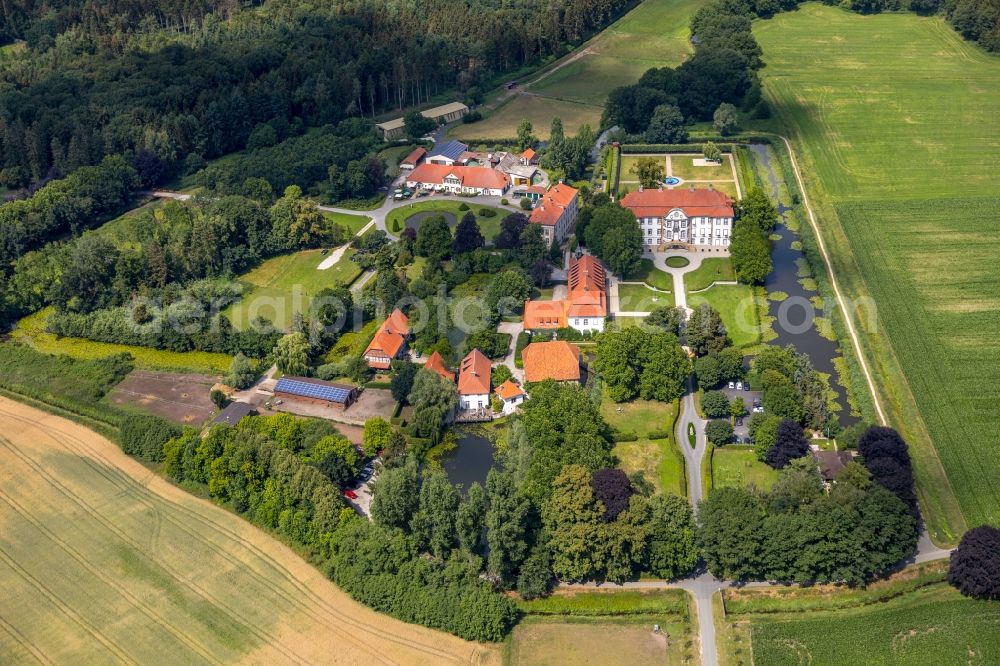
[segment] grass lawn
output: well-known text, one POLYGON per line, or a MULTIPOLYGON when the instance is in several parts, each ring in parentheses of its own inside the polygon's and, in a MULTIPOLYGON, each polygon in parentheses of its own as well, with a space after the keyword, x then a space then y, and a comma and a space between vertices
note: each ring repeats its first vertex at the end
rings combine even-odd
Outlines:
POLYGON ((386 216, 386 224, 391 233, 398 235, 405 227, 405 221, 414 214, 427 211, 449 213, 455 216, 458 222, 469 211, 474 212, 482 234, 487 241, 492 241, 499 232, 501 221, 510 213, 506 210, 472 203, 452 200, 432 198, 425 200, 420 200, 394 209, 386 216), (491 217, 479 215, 482 209, 492 210, 497 214, 491 217), (468 206, 470 210, 460 210, 463 203, 468 206))
POLYGON ((377 319, 366 322, 358 331, 350 331, 342 335, 324 357, 324 362, 331 362, 342 358, 362 355, 382 321, 377 319))
POLYGON ((256 268, 238 278, 247 288, 242 299, 225 311, 236 328, 243 328, 259 315, 268 318, 277 328, 284 329, 290 327, 294 312, 307 313, 309 299, 324 288, 350 284, 362 273, 360 267, 349 259, 353 252, 350 247, 334 266, 326 270, 317 270, 324 257, 319 250, 307 250, 279 256, 265 261, 256 268))
POLYGON ((813 3, 754 25, 768 65, 760 74, 776 115, 772 122, 791 135, 836 273, 847 298, 874 298, 878 318, 854 316, 883 406, 911 446, 922 507, 932 538, 953 543, 967 526, 1000 522, 1000 488, 989 473, 999 463, 994 406, 1000 399, 1000 342, 994 333, 1000 326, 1000 273, 995 269, 1000 241, 1000 181, 995 159, 1000 142, 996 111, 1000 106, 1000 59, 963 40, 942 18, 899 13, 863 16, 813 3))
POLYGON ((724 153, 721 164, 704 166, 694 166, 694 159, 703 159, 703 155, 671 155, 671 162, 672 174, 685 180, 710 181, 720 181, 734 180, 735 176, 731 162, 732 156, 728 153, 724 153))
POLYGON ((371 221, 370 217, 362 215, 356 215, 344 213, 323 212, 324 216, 329 220, 345 228, 348 232, 348 236, 354 236, 371 221))
POLYGON ((615 87, 634 83, 648 68, 677 65, 691 53, 689 26, 691 16, 700 4, 692 0, 647 0, 588 42, 584 47, 538 75, 526 78, 528 94, 517 95, 483 120, 469 125, 459 124, 449 132, 452 137, 508 138, 516 136, 517 123, 526 118, 532 122, 535 135, 547 139, 552 117, 561 117, 566 133, 574 133, 581 124, 588 124, 597 129, 607 94, 615 87))
POLYGON ((621 311, 648 312, 657 307, 666 306, 673 306, 675 302, 672 294, 655 291, 642 284, 628 284, 619 283, 618 288, 621 311))
POLYGON ((622 469, 630 474, 640 471, 660 492, 665 491, 686 496, 686 479, 683 459, 676 447, 673 427, 676 411, 676 404, 637 399, 626 403, 615 403, 605 396, 601 405, 602 416, 609 425, 622 432, 635 432, 640 438, 634 442, 620 442, 615 445, 613 452, 618 459, 622 469), (652 440, 647 437, 652 431, 670 431, 670 437, 652 440))
POLYGON ((684 275, 685 289, 690 292, 709 288, 715 281, 735 281, 735 274, 730 259, 726 257, 720 258, 705 258, 698 268, 684 275))
POLYGON ((98 342, 79 338, 59 337, 45 331, 45 323, 51 311, 50 307, 19 320, 16 329, 9 335, 15 340, 46 354, 62 354, 79 359, 97 359, 124 352, 131 354, 135 359, 136 367, 149 370, 184 371, 214 375, 228 372, 232 358, 226 354, 202 352, 174 352, 144 347, 98 342))
POLYGON ((682 268, 688 266, 690 263, 689 259, 682 256, 670 256, 665 259, 666 265, 673 268, 682 268))
POLYGON ((155 199, 147 203, 127 211, 118 217, 111 220, 90 232, 106 238, 114 243, 119 247, 139 247, 139 243, 133 240, 137 235, 132 227, 142 217, 167 204, 169 200, 163 199, 155 199))
POLYGON ((485 292, 494 276, 490 274, 473 274, 468 280, 452 289, 449 293, 450 300, 449 305, 452 321, 456 327, 466 333, 483 329, 484 319, 488 313, 483 300, 485 292))
POLYGON ((663 154, 649 155, 633 154, 622 154, 621 161, 620 182, 626 182, 637 183, 639 179, 637 175, 633 173, 633 169, 636 168, 639 161, 651 158, 656 159, 663 167, 665 176, 667 172, 666 170, 667 156, 663 154))
POLYGON ((633 281, 641 281, 646 283, 651 286, 664 291, 673 291, 673 279, 670 274, 656 268, 652 260, 648 259, 641 259, 639 268, 635 271, 629 274, 628 280, 633 281))
POLYGON ((409 143, 386 148, 378 153, 379 157, 385 162, 387 175, 393 178, 399 175, 399 165, 402 159, 404 158, 417 147, 417 144, 407 144, 409 143))
POLYGON ((756 344, 762 337, 758 306, 752 288, 746 285, 716 285, 703 292, 688 294, 687 302, 689 307, 695 307, 701 303, 706 302, 718 311, 735 346, 740 347, 756 344))
POLYGON ((713 488, 732 487, 744 487, 752 484, 763 491, 768 489, 778 480, 778 472, 756 458, 753 449, 748 447, 727 445, 723 447, 715 447, 712 456, 712 466, 713 488))

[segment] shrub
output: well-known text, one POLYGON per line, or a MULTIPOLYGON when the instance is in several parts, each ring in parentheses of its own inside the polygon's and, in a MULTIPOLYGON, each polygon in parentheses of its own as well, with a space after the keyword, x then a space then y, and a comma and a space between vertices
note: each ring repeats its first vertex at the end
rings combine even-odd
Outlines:
POLYGON ((617 443, 620 442, 633 442, 638 440, 638 435, 633 431, 616 431, 612 433, 612 441, 617 443))
POLYGON ((501 205, 508 205, 509 203, 508 199, 504 197, 500 201, 501 205))
POLYGON ((951 554, 947 581, 964 595, 979 599, 1000 600, 1000 529, 990 526, 980 526, 967 531, 963 536, 957 549, 951 554))
POLYGON ((733 436, 733 425, 727 420, 712 420, 707 423, 705 427, 705 434, 708 440, 717 446, 721 446, 730 442, 733 436))
POLYGON ((122 450, 126 453, 148 462, 158 462, 163 460, 164 446, 168 441, 180 435, 182 431, 180 427, 156 416, 135 414, 124 417, 122 421, 119 440, 122 450))
POLYGON ((519 205, 521 209, 527 211, 531 210, 533 206, 531 199, 527 197, 524 197, 520 200, 519 205))
POLYGON ((653 440, 664 439, 668 439, 671 435, 671 431, 667 430, 658 430, 654 429, 647 433, 647 439, 653 440))
POLYGON ((466 211, 470 210, 470 208, 468 204, 464 202, 463 202, 458 206, 458 210, 462 211, 466 211))
POLYGON ((704 413, 710 418, 723 418, 730 415, 730 405, 727 397, 722 391, 709 391, 704 393, 701 403, 704 413))
POLYGON ((497 214, 495 210, 490 208, 481 208, 478 212, 480 217, 489 218, 495 217, 497 214))

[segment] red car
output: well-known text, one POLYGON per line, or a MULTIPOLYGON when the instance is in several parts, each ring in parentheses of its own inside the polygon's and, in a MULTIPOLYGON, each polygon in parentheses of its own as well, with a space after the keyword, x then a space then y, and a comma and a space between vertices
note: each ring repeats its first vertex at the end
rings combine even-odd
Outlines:
POLYGON ((352 490, 348 489, 343 492, 343 495, 347 498, 352 500, 356 500, 357 498, 357 494, 352 490))

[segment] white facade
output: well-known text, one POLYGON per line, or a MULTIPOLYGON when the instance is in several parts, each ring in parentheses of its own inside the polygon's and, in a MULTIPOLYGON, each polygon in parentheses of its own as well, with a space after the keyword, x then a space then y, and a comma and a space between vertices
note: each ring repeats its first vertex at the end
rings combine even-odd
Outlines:
POLYGON ((637 219, 646 250, 654 250, 665 244, 674 242, 697 246, 712 247, 729 247, 733 224, 733 217, 687 217, 683 210, 676 208, 663 217, 642 217, 637 219))
POLYGON ((509 399, 502 399, 503 405, 502 414, 508 415, 514 412, 520 404, 524 402, 526 396, 522 394, 520 395, 516 395, 509 399))
POLYGON ((571 315, 567 318, 569 326, 581 332, 603 332, 605 324, 605 317, 576 317, 571 315))
POLYGON ((490 405, 490 394, 477 394, 463 395, 459 394, 459 407, 463 410, 470 410, 486 408, 490 405))

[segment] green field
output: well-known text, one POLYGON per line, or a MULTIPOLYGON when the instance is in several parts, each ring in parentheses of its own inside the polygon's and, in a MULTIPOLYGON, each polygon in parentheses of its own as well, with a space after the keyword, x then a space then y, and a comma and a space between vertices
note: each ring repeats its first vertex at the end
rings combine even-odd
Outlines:
POLYGON ((613 88, 634 83, 648 68, 677 65, 690 53, 689 28, 690 17, 700 4, 692 0, 646 0, 571 55, 526 81, 526 94, 518 94, 478 123, 456 125, 449 133, 455 137, 508 138, 516 136, 516 128, 522 117, 532 121, 535 135, 546 139, 553 116, 561 117, 566 132, 573 133, 581 125, 587 123, 596 131, 607 95, 613 88))
POLYGON ((467 212, 474 212, 482 234, 488 242, 493 240, 499 232, 501 221, 512 211, 486 206, 478 205, 472 202, 465 202, 453 200, 433 198, 429 200, 420 200, 394 209, 386 215, 386 225, 390 233, 397 235, 405 228, 405 221, 414 214, 427 211, 449 213, 455 216, 459 222, 467 212), (482 209, 494 211, 495 215, 491 217, 480 215, 482 209), (460 210, 461 205, 467 205, 469 210, 460 210))
POLYGON ((740 284, 717 284, 706 290, 696 293, 688 293, 687 302, 689 307, 696 307, 702 303, 706 303, 719 312, 734 346, 741 347, 752 345, 762 341, 762 330, 760 315, 760 305, 751 286, 740 284))
POLYGON ((754 662, 770 666, 795 665, 804 663, 873 665, 890 664, 897 666, 935 664, 994 664, 1000 662, 1000 603, 969 600, 945 583, 939 583, 876 606, 832 612, 796 613, 775 617, 756 617, 751 626, 754 662))
POLYGON ((1000 521, 1000 489, 989 473, 997 464, 994 405, 1000 401, 1000 346, 994 333, 1000 326, 1000 272, 995 269, 1000 246, 1000 176, 996 161, 1000 140, 996 114, 1000 104, 1000 61, 964 41, 939 17, 924 18, 905 13, 863 16, 824 6, 808 5, 754 26, 768 66, 762 72, 766 93, 773 104, 777 119, 791 135, 838 279, 851 298, 873 297, 878 317, 854 315, 884 408, 911 444, 924 514, 933 538, 953 543, 968 525, 1000 521))
POLYGON ((778 472, 764 463, 758 461, 752 448, 745 447, 726 446, 715 448, 712 454, 712 488, 733 487, 745 487, 751 484, 762 490, 768 490, 778 479, 778 472))
POLYGON ((521 603, 521 610, 526 615, 515 629, 506 647, 505 662, 514 665, 688 663, 698 650, 693 635, 689 596, 682 590, 629 591, 590 591, 562 590, 549 597, 521 603), (652 632, 653 624, 660 624, 660 635, 652 632))
POLYGON ((645 284, 618 283, 618 291, 621 311, 647 312, 659 307, 672 307, 675 303, 672 293, 665 293, 648 288, 645 284))
POLYGON ((45 331, 45 323, 51 311, 48 307, 19 321, 16 328, 11 334, 11 338, 46 354, 66 355, 73 358, 91 360, 125 352, 134 356, 136 368, 152 370, 183 371, 213 375, 228 372, 232 358, 227 354, 203 352, 175 352, 151 348, 100 342, 80 338, 60 337, 45 331))
POLYGON ((348 248, 339 261, 327 270, 318 270, 318 266, 324 258, 320 250, 307 250, 279 256, 265 261, 256 268, 238 278, 248 289, 240 300, 225 311, 236 328, 247 327, 257 316, 263 316, 281 330, 290 327, 295 312, 307 313, 309 300, 324 288, 350 284, 362 273, 360 267, 349 259, 354 250, 348 248))

